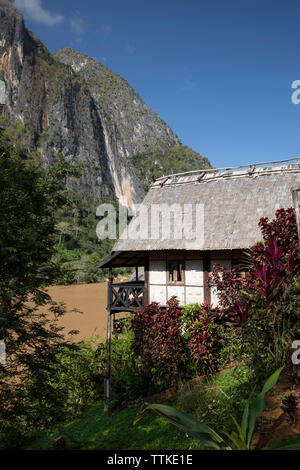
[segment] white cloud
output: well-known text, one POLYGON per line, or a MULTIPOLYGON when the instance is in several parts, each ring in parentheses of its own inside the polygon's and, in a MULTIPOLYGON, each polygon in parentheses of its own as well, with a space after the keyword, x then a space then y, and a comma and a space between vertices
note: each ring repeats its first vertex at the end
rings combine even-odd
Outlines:
POLYGON ((81 36, 84 32, 85 27, 84 26, 84 22, 82 18, 81 19, 80 14, 79 12, 75 12, 73 15, 73 18, 70 20, 69 21, 71 29, 71 31, 75 33, 76 35, 81 36))
POLYGON ((61 22, 64 20, 64 16, 60 14, 55 14, 48 11, 43 8, 41 4, 41 0, 15 0, 14 2, 15 6, 21 10, 30 20, 47 25, 52 26, 61 22))

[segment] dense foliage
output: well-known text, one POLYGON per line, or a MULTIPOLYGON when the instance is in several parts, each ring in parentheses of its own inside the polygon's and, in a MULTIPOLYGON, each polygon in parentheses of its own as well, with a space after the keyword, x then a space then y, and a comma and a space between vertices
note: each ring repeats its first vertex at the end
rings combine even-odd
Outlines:
POLYGON ((57 282, 60 284, 86 283, 104 281, 106 273, 101 270, 94 269, 98 262, 110 253, 114 241, 109 239, 99 240, 96 234, 96 228, 98 221, 96 215, 96 208, 101 202, 97 203, 91 200, 80 198, 74 194, 69 192, 70 203, 62 208, 57 212, 57 218, 56 229, 57 233, 55 247, 54 260, 62 266, 62 274, 57 282))
POLYGON ((207 304, 203 305, 193 304, 189 305, 179 310, 179 300, 173 296, 167 303, 165 310, 154 302, 141 311, 135 312, 132 324, 134 335, 133 350, 136 356, 139 367, 147 382, 157 389, 175 386, 197 374, 208 374, 212 372, 217 364, 213 357, 218 355, 217 336, 215 332, 214 317, 207 304))
POLYGON ((68 199, 62 184, 67 175, 76 175, 77 171, 59 160, 56 166, 44 171, 31 163, 21 159, 0 140, 0 304, 0 339, 6 343, 6 363, 0 365, 0 416, 1 422, 0 435, 8 439, 10 434, 18 430, 18 422, 23 421, 25 427, 29 417, 24 398, 24 386, 33 375, 39 386, 36 390, 36 397, 42 400, 45 383, 45 373, 56 360, 57 347, 65 343, 56 321, 64 312, 63 306, 52 301, 46 290, 47 286, 55 283, 61 274, 60 266, 53 261, 56 233, 55 227, 56 219, 56 211, 67 203, 68 199))
MULTIPOLYGON (((111 395, 110 406, 113 408, 123 406, 129 402, 140 399, 148 393, 149 389, 149 385, 145 377, 140 369, 138 361, 132 348, 134 337, 130 322, 130 318, 124 322, 123 334, 117 335, 113 335, 111 343, 111 395)), ((97 355, 99 366, 100 375, 104 378, 106 373, 106 344, 99 344, 97 351, 97 355)))
MULTIPOLYGON (((141 419, 147 409, 153 410, 183 431, 185 433, 195 438, 200 442, 201 448, 217 450, 250 450, 252 447, 252 442, 254 430, 258 417, 263 411, 266 403, 265 398, 267 392, 275 386, 282 371, 283 367, 281 367, 270 376, 264 385, 260 393, 255 397, 253 397, 253 390, 246 403, 243 414, 240 426, 235 417, 232 417, 235 425, 235 430, 231 433, 223 429, 217 432, 201 420, 199 421, 193 417, 173 407, 163 404, 150 404, 136 417, 135 423, 141 419), (226 436, 226 441, 222 436, 226 436)), ((263 447, 263 450, 296 450, 300 448, 300 434, 291 434, 291 435, 272 441, 269 447, 263 447)))
POLYGON ((286 210, 280 209, 275 213, 275 218, 272 222, 267 218, 261 218, 258 224, 261 228, 263 239, 245 252, 245 257, 240 266, 236 266, 230 271, 218 264, 214 264, 214 270, 210 277, 210 284, 217 289, 217 293, 222 311, 222 315, 237 316, 241 322, 246 319, 248 309, 257 294, 262 296, 267 304, 280 297, 287 283, 291 280, 298 269, 299 263, 297 227, 295 217, 294 210, 291 208, 286 210))
POLYGON ((205 300, 204 305, 195 304, 187 305, 183 310, 183 323, 188 327, 185 333, 185 337, 187 340, 187 346, 196 365, 197 371, 206 374, 213 371, 216 366, 216 361, 215 359, 218 353, 218 349, 217 341, 218 339, 216 327, 212 313, 206 301, 205 300))
POLYGON ((137 153, 129 157, 129 161, 134 167, 144 186, 145 191, 147 191, 154 180, 161 176, 171 174, 195 170, 211 168, 211 166, 207 158, 203 157, 195 151, 188 147, 183 145, 168 146, 161 144, 149 148, 144 152, 137 153))
POLYGON ((154 302, 141 311, 136 311, 132 322, 132 326, 134 333, 133 351, 138 358, 139 366, 142 373, 146 378, 148 383, 162 388, 175 384, 189 372, 186 369, 186 348, 181 327, 181 321, 182 311, 178 308, 179 302, 174 296, 167 303, 166 309, 163 311, 158 304, 154 302))
POLYGON ((275 219, 271 221, 267 218, 263 218, 258 222, 262 232, 263 240, 249 249, 240 267, 235 267, 231 272, 219 265, 215 265, 211 278, 211 285, 216 288, 220 303, 219 319, 228 327, 241 327, 239 334, 243 351, 250 359, 258 375, 262 375, 280 365, 284 363, 290 365, 289 356, 292 341, 300 335, 299 313, 299 269, 298 236, 294 210, 291 208, 286 210, 281 209, 276 212, 275 219))

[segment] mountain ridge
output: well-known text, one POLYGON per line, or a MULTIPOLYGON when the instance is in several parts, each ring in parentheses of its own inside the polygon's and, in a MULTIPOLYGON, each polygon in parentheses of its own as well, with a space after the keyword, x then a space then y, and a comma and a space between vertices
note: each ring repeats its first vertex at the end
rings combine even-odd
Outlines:
MULTIPOLYGON (((6 93, 6 104, 2 112, 2 120, 13 143, 47 166, 54 164, 57 155, 61 155, 68 161, 75 163, 82 162, 83 174, 79 181, 67 180, 67 187, 74 189, 83 196, 93 200, 118 199, 122 204, 131 206, 139 203, 143 199, 145 186, 138 168, 134 167, 132 156, 138 154, 144 155, 138 161, 141 165, 148 159, 149 149, 157 148, 162 149, 182 145, 178 137, 156 112, 150 109, 128 82, 99 62, 86 55, 66 47, 54 54, 50 53, 44 44, 31 32, 25 27, 23 17, 17 8, 8 0, 0 0, 0 17, 1 21, 0 42, 0 78, 5 83, 6 93)), ((192 164, 200 166, 207 163, 199 154, 199 161, 192 164)))

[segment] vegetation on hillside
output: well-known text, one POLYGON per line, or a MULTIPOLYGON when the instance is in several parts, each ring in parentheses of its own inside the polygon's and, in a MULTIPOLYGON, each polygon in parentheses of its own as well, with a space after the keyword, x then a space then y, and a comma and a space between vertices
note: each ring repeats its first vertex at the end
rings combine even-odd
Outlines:
POLYGON ((183 145, 167 146, 162 144, 152 147, 150 147, 144 152, 137 153, 127 158, 135 169, 143 184, 145 191, 148 190, 153 181, 162 176, 181 172, 212 168, 207 158, 201 156, 200 154, 188 147, 183 145))
MULTIPOLYGON (((60 263, 63 273, 59 280, 59 284, 90 283, 104 281, 107 275, 107 270, 102 270, 96 269, 96 265, 104 258, 109 255, 114 244, 115 240, 108 239, 100 240, 97 236, 96 231, 96 227, 99 220, 96 215, 96 211, 97 207, 102 201, 97 202, 73 195, 70 198, 70 203, 62 208, 57 214, 55 251, 54 260, 60 263)), ((127 268, 120 268, 112 271, 116 274, 130 275, 131 270, 127 268)), ((117 218, 116 222, 118 228, 118 206, 116 202, 110 201, 116 210, 117 218)))
MULTIPOLYGON (((246 402, 242 418, 240 425, 235 417, 231 416, 236 428, 231 434, 222 428, 217 432, 211 427, 206 424, 203 420, 199 421, 192 416, 182 412, 174 407, 163 404, 150 404, 141 412, 135 420, 135 423, 141 419, 147 409, 153 410, 184 432, 198 440, 201 447, 216 450, 252 450, 253 435, 257 419, 264 410, 266 402, 265 398, 267 393, 276 385, 283 367, 281 367, 272 374, 263 386, 262 390, 255 397, 253 390, 246 402), (226 436, 225 441, 222 435, 226 436)), ((269 447, 263 447, 263 450, 288 450, 300 448, 300 434, 292 434, 294 435, 285 436, 278 440, 272 441, 269 447)), ((296 402, 294 397, 293 403, 296 402)))

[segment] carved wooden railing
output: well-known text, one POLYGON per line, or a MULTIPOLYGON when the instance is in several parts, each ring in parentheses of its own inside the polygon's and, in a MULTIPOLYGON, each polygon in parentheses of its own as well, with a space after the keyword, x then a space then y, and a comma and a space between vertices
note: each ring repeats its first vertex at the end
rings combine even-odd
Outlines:
POLYGON ((144 282, 128 282, 124 283, 108 283, 108 306, 111 312, 116 311, 128 312, 138 310, 142 310, 144 307, 144 282))

